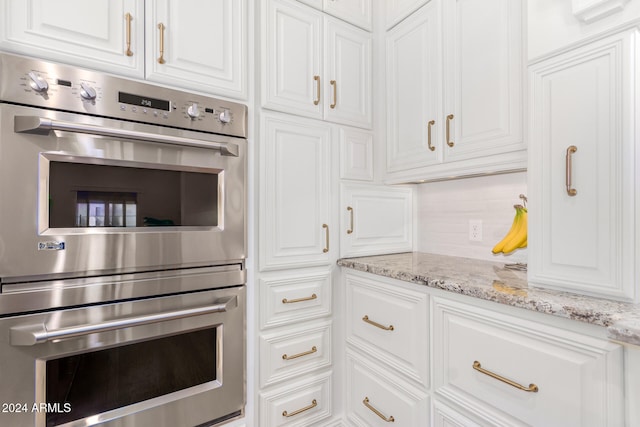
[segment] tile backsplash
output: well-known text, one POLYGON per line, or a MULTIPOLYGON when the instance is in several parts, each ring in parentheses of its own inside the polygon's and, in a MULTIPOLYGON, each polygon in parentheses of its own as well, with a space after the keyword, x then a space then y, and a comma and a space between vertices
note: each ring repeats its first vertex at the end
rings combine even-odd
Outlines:
POLYGON ((509 231, 515 215, 514 204, 520 203, 519 194, 527 194, 526 173, 520 172, 422 184, 418 185, 417 251, 510 263, 527 262, 527 249, 519 249, 509 255, 492 254, 491 249, 509 231), (482 220, 482 241, 469 241, 469 221, 482 220))

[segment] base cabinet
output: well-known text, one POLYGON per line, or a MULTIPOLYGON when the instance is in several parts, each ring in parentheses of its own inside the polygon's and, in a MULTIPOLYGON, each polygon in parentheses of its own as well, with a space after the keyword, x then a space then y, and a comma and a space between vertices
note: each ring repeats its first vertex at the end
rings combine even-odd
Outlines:
POLYGON ((499 426, 585 427, 630 425, 625 423, 625 369, 633 373, 634 365, 625 368, 625 351, 621 345, 607 340, 600 328, 589 328, 561 319, 557 323, 545 315, 358 271, 343 268, 345 301, 345 327, 344 357, 346 369, 347 421, 352 426, 383 426, 393 417, 397 425, 447 427, 499 426), (367 320, 376 322, 369 330, 367 320), (408 305, 409 295, 414 302, 408 305))

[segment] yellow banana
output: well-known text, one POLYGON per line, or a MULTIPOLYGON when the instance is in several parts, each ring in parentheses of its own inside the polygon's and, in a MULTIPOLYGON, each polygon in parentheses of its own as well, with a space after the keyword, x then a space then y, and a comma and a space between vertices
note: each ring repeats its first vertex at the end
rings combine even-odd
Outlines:
POLYGON ((513 205, 516 210, 514 220, 510 229, 502 240, 495 245, 492 251, 495 254, 502 252, 504 247, 506 243, 510 241, 520 229, 520 224, 522 217, 523 211, 526 212, 523 206, 519 205, 513 205))
POLYGON ((513 236, 509 241, 507 241, 501 251, 506 254, 510 253, 519 248, 526 247, 527 243, 527 224, 528 226, 527 210, 523 208, 517 232, 513 236))

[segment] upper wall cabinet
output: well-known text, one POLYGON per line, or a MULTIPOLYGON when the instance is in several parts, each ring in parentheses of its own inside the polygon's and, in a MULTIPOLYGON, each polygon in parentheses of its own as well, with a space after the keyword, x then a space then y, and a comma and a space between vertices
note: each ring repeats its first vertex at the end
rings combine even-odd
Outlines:
POLYGON ((130 77, 139 78, 208 93, 243 99, 247 98, 246 44, 247 0, 149 0, 145 2, 132 0, 96 0, 89 2, 81 0, 0 0, 0 8, 3 12, 0 48, 17 53, 86 67, 130 77))
POLYGON ((262 53, 262 105, 266 108, 370 129, 372 120, 371 83, 371 34, 335 19, 298 2, 287 0, 268 0, 263 22, 262 53))
POLYGON ((529 197, 533 202, 529 206, 529 281, 537 285, 624 300, 638 300, 636 235, 638 182, 637 162, 640 139, 638 132, 638 76, 640 71, 639 30, 635 27, 543 59, 530 66, 531 103, 530 140, 529 197))
POLYGON ((329 14, 367 30, 371 31, 372 27, 372 7, 371 0, 297 0, 303 3, 323 11, 329 14))
POLYGON ((510 0, 489 0, 481 2, 469 0, 432 0, 386 34, 387 82, 387 169, 389 182, 418 181, 526 169, 526 147, 523 137, 522 78, 524 63, 522 52, 522 2, 510 0))

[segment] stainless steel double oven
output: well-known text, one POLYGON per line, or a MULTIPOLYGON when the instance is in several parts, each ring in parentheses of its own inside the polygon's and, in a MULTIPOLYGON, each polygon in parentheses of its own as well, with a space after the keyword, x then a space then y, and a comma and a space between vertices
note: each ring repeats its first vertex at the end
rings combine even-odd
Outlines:
POLYGON ((244 105, 14 55, 0 54, 0 426, 209 426, 242 416, 246 398, 246 268, 246 109, 244 105))

